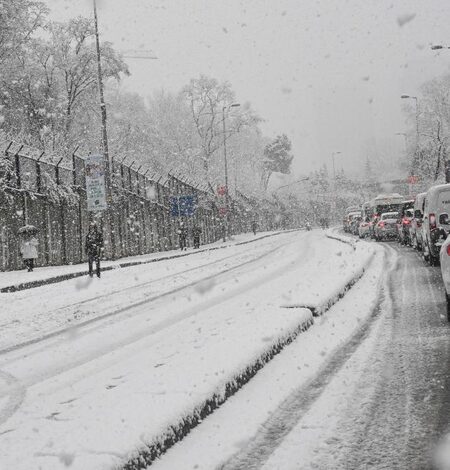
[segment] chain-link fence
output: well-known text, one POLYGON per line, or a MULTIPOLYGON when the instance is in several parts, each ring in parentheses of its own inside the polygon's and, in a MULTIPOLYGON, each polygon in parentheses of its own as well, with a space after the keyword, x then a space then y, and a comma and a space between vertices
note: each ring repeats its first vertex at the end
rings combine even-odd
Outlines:
MULTIPOLYGON (((73 153, 71 163, 57 158, 49 157, 12 142, 5 146, 0 158, 0 270, 22 269, 19 229, 25 225, 33 225, 37 228, 39 244, 37 266, 81 263, 85 260, 84 239, 93 216, 87 209, 85 171, 85 160, 73 153)), ((178 248, 178 227, 182 220, 191 234, 194 223, 202 229, 201 243, 210 243, 220 239, 223 233, 223 218, 219 213, 213 191, 205 186, 189 184, 170 174, 164 177, 148 177, 132 166, 113 160, 111 170, 111 188, 110 209, 100 221, 105 240, 105 257, 110 258, 126 257, 178 248), (197 202, 194 215, 190 217, 172 217, 170 209, 170 197, 191 194, 197 202)), ((231 209, 230 218, 233 233, 249 232, 252 219, 258 217, 260 230, 277 228, 276 209, 269 206, 262 208, 259 214, 257 204, 250 205, 246 200, 234 200, 230 205, 231 209)))

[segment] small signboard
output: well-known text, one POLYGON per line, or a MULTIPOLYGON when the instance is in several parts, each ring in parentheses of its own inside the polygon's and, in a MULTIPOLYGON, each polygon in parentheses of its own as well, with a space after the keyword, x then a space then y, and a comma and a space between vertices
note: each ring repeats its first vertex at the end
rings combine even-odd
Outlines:
POLYGON ((87 195, 87 205, 88 211, 94 212, 107 210, 105 174, 105 164, 103 155, 88 155, 85 160, 86 191, 87 195))
POLYGON ((177 217, 182 216, 190 217, 194 215, 197 207, 197 198, 193 195, 182 195, 178 196, 170 196, 170 212, 173 217, 177 217))

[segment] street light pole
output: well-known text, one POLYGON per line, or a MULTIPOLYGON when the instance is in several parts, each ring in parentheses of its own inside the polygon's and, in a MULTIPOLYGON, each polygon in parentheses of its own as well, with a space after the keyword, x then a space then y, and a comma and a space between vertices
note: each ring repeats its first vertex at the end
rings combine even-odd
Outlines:
POLYGON ((222 115, 223 131, 223 143, 224 161, 225 183, 225 195, 226 213, 224 219, 225 225, 223 235, 223 241, 225 242, 228 235, 229 227, 229 213, 230 209, 229 202, 228 174, 228 163, 227 159, 226 138, 226 132, 225 111, 229 111, 230 108, 235 107, 239 107, 240 105, 239 103, 235 103, 230 105, 222 107, 222 111, 223 117, 222 115))
POLYGON ((273 192, 275 192, 281 189, 297 184, 302 182, 307 181, 311 178, 308 177, 304 177, 300 179, 290 183, 286 184, 274 189, 273 192))
POLYGON ((335 155, 342 154, 340 153, 342 152, 338 151, 336 152, 332 152, 333 175, 333 186, 334 192, 333 190, 334 195, 333 202, 334 209, 333 212, 333 216, 334 218, 336 214, 337 204, 337 185, 336 178, 335 159, 335 155))
POLYGON ((111 205, 112 201, 112 190, 111 186, 112 178, 112 163, 110 160, 107 133, 107 119, 106 106, 104 98, 104 92, 102 71, 101 62, 101 56, 99 36, 96 0, 93 0, 94 20, 96 43, 97 63, 98 83, 100 103, 101 113, 101 123, 102 143, 105 166, 107 202, 107 209, 109 221, 111 237, 111 255, 114 260, 115 256, 115 238, 111 205))
POLYGON ((333 152, 332 155, 333 171, 334 182, 336 185, 336 178, 335 161, 335 155, 341 154, 341 152, 339 151, 335 152, 333 152))
POLYGON ((416 96, 412 96, 403 94, 401 97, 403 99, 411 99, 415 100, 416 120, 416 146, 418 150, 419 144, 419 140, 420 136, 419 131, 419 104, 418 99, 416 96))
MULTIPOLYGON (((404 94, 400 96, 403 99, 411 99, 415 100, 416 118, 416 152, 415 150, 416 159, 418 158, 420 138, 419 127, 419 104, 418 99, 416 96, 412 96, 404 94)), ((415 171, 414 164, 415 163, 414 158, 411 163, 410 177, 411 176, 413 176, 415 171)), ((410 183, 409 186, 409 191, 411 195, 412 193, 412 183, 410 183)), ((406 135, 405 137, 405 143, 406 141, 406 135)))

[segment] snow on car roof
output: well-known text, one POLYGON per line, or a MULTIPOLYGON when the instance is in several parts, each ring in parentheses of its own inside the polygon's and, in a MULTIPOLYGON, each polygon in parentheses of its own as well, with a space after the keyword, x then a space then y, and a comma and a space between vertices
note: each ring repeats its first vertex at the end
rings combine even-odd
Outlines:
POLYGON ((397 218, 399 214, 398 212, 386 212, 388 213, 383 213, 381 216, 382 219, 397 218))

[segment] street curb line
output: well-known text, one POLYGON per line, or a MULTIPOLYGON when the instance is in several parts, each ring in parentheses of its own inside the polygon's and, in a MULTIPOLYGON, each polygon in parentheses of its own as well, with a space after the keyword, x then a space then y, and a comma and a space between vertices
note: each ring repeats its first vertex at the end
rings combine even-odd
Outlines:
MULTIPOLYGON (((176 254, 175 255, 163 256, 149 260, 141 261, 133 261, 115 264, 117 265, 102 267, 101 272, 130 267, 162 261, 179 258, 205 252, 228 248, 234 246, 238 246, 256 242, 263 239, 291 232, 300 231, 300 229, 289 229, 291 230, 282 231, 266 235, 253 239, 240 242, 230 245, 219 246, 206 248, 199 250, 176 254)), ((0 288, 0 293, 11 293, 56 283, 88 275, 88 270, 64 274, 55 276, 45 279, 21 283, 0 288)))
POLYGON ((150 466, 154 461, 187 435, 209 415, 213 412, 238 391, 255 376, 257 372, 261 369, 287 346, 295 340, 299 334, 307 330, 313 325, 314 321, 312 315, 308 319, 304 320, 291 332, 281 338, 240 373, 224 384, 222 391, 216 392, 177 424, 169 426, 165 432, 154 439, 152 443, 146 445, 146 448, 139 450, 137 454, 120 467, 123 470, 143 470, 150 466))

